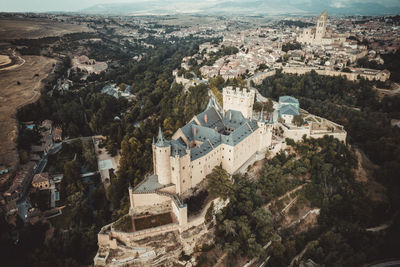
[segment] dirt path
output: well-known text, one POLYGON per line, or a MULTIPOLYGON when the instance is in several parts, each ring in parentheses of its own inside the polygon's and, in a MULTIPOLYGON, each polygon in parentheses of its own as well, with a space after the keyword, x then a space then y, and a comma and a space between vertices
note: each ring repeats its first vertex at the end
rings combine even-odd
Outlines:
MULTIPOLYGON (((306 184, 303 184, 299 186, 286 193, 275 200, 275 201, 279 201, 279 200, 283 199, 293 193, 303 188, 306 184)), ((271 206, 272 202, 271 200, 269 203, 264 206, 267 209, 271 206)))

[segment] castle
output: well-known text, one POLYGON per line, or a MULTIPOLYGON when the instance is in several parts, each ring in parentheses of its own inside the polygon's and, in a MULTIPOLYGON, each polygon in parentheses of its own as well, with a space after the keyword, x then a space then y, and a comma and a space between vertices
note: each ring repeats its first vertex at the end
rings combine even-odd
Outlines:
POLYGON ((160 205, 166 202, 171 202, 172 209, 180 225, 184 226, 187 221, 187 207, 179 200, 181 195, 195 187, 211 173, 214 167, 220 165, 230 174, 234 174, 251 158, 257 153, 264 153, 271 144, 272 140, 272 122, 265 120, 263 111, 257 119, 253 118, 253 106, 256 92, 244 89, 225 87, 223 91, 223 110, 211 98, 205 110, 191 119, 186 125, 175 132, 171 140, 166 140, 160 128, 158 134, 157 140, 153 140, 153 162, 154 172, 134 188, 129 189, 131 212, 142 207, 160 205))
POLYGON ((327 28, 327 23, 328 17, 325 9, 319 17, 317 21, 316 27, 308 28, 304 29, 302 33, 297 37, 297 42, 304 44, 315 45, 329 45, 333 43, 341 43, 345 42, 346 38, 345 34, 332 34, 332 30, 327 28))

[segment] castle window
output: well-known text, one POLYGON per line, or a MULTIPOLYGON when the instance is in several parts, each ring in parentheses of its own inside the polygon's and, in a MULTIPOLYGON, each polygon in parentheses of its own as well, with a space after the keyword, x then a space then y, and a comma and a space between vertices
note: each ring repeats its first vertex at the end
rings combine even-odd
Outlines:
POLYGON ((202 171, 199 172, 202 174, 202 171))
POLYGON ((183 180, 183 183, 185 183, 185 180, 183 180))
POLYGON ((184 171, 185 167, 185 166, 183 166, 182 168, 184 171))
POLYGON ((231 160, 229 157, 229 162, 231 160))
POLYGON ((161 150, 160 148, 160 152, 163 152, 161 150))
POLYGON ((172 171, 174 171, 174 167, 172 167, 172 171))

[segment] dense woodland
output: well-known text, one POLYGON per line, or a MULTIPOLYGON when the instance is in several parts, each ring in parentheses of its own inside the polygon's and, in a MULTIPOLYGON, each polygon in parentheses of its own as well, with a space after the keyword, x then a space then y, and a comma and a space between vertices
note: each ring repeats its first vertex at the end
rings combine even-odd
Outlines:
MULTIPOLYGON (((347 171, 342 174, 337 173, 333 168, 343 168, 347 165, 343 162, 330 163, 329 158, 322 158, 321 162, 323 167, 318 174, 323 175, 325 171, 331 172, 332 182, 335 186, 344 187, 338 195, 326 203, 320 199, 319 203, 312 201, 312 205, 322 206, 321 214, 319 218, 320 227, 298 237, 309 241, 316 239, 311 248, 306 255, 319 263, 324 263, 328 266, 355 266, 378 258, 395 257, 399 246, 400 200, 399 196, 400 184, 397 175, 400 171, 400 129, 390 126, 390 119, 395 118, 400 119, 400 97, 386 97, 379 101, 371 83, 363 80, 357 83, 348 81, 340 77, 319 76, 314 72, 303 76, 278 74, 265 80, 258 90, 264 95, 276 99, 281 95, 292 95, 299 99, 301 107, 313 114, 329 119, 343 125, 348 133, 348 141, 350 145, 360 148, 378 167, 373 174, 372 179, 384 185, 387 191, 388 203, 371 203, 366 197, 361 185, 353 181, 352 175, 349 171, 352 165, 346 167, 347 171), (388 221, 393 221, 386 234, 370 234, 365 231, 365 227, 381 224, 388 221), (347 179, 346 183, 341 182, 338 178, 347 179)), ((323 192, 318 193, 322 188, 315 185, 311 189, 308 185, 308 192, 317 196, 323 192)), ((288 243, 279 249, 284 251, 289 249, 291 237, 289 232, 288 243)), ((281 251, 274 256, 278 263, 278 258, 283 257, 281 251)), ((282 266, 288 263, 282 260, 282 266)), ((343 147, 343 151, 348 150, 343 147)))

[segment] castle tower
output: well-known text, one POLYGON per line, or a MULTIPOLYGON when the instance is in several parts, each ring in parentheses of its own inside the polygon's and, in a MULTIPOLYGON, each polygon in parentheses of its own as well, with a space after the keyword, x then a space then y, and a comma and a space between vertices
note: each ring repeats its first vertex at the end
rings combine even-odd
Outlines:
POLYGON ((169 142, 165 140, 160 126, 157 141, 153 146, 153 158, 154 174, 158 176, 158 180, 160 184, 166 185, 171 183, 171 167, 170 163, 171 147, 169 142))
POLYGON ((315 37, 316 41, 321 42, 324 37, 325 37, 327 24, 327 14, 325 9, 319 17, 317 22, 316 29, 315 37))
POLYGON ((132 213, 134 206, 133 190, 132 186, 131 185, 129 181, 128 193, 129 191, 130 205, 130 213, 132 213))
POLYGON ((267 149, 267 147, 271 145, 272 141, 272 129, 269 124, 265 121, 265 118, 263 108, 260 113, 260 116, 257 122, 257 123, 259 127, 259 138, 258 143, 259 141, 258 151, 263 152, 267 149))
POLYGON ((190 149, 188 145, 185 149, 185 154, 183 155, 178 155, 178 153, 173 154, 170 159, 171 161, 171 182, 176 185, 175 189, 177 194, 180 194, 186 191, 191 188, 192 185, 190 175, 191 175, 190 160, 190 149))
POLYGON ((244 87, 242 91, 240 88, 233 89, 232 87, 225 87, 223 90, 223 112, 224 116, 228 110, 235 110, 241 112, 245 118, 252 119, 253 113, 253 107, 255 95, 254 91, 245 89, 244 87))

